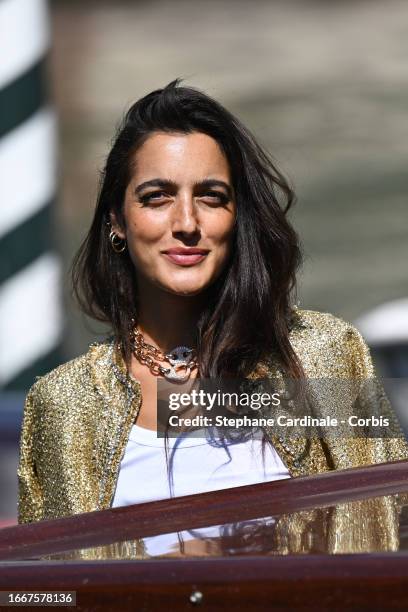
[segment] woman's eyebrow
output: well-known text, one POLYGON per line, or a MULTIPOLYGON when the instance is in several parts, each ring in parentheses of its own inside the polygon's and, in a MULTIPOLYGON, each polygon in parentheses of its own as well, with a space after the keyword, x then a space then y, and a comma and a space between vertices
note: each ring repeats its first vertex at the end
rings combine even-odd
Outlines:
POLYGON ((194 183, 194 187, 203 188, 209 188, 217 186, 219 187, 223 187, 226 191, 229 197, 231 198, 232 196, 232 189, 230 185, 224 181, 216 179, 208 179, 194 183))
POLYGON ((169 179, 155 178, 144 182, 138 185, 135 189, 135 194, 139 194, 141 191, 147 187, 156 187, 167 188, 165 187, 177 188, 177 183, 169 179))

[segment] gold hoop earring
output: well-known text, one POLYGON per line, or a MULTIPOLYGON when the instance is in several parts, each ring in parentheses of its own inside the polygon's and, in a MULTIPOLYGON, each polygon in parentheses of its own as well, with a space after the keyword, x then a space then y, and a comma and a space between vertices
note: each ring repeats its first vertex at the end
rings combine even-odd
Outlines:
POLYGON ((116 253, 120 253, 124 251, 126 248, 126 240, 121 238, 115 233, 113 229, 112 228, 109 235, 109 239, 111 243, 113 249, 116 253), (123 240, 123 246, 121 243, 123 240), (119 240, 120 242, 117 241, 119 240))

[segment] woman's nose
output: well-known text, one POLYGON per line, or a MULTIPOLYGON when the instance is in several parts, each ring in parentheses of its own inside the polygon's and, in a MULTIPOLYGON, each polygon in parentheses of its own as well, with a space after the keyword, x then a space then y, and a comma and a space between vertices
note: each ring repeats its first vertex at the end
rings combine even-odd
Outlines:
POLYGON ((172 209, 172 231, 175 233, 179 232, 186 233, 193 233, 197 232, 199 228, 197 210, 193 195, 191 194, 185 194, 183 195, 179 195, 172 209))

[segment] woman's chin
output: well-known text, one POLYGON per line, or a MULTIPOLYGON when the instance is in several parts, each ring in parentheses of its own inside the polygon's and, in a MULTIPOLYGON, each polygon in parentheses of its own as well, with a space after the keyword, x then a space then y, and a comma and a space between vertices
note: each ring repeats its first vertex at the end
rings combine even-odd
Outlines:
POLYGON ((177 284, 175 285, 167 286, 163 287, 167 292, 176 295, 187 297, 192 297, 200 294, 207 289, 207 285, 187 284, 177 284))

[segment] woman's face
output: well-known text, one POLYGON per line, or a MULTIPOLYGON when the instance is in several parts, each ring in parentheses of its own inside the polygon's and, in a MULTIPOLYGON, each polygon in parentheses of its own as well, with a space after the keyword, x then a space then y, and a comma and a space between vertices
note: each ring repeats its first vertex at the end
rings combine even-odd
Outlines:
POLYGON ((147 282, 173 294, 190 295, 198 294, 213 283, 225 267, 231 250, 236 207, 228 162, 217 142, 206 134, 197 132, 189 134, 156 132, 148 138, 135 154, 131 179, 126 191, 123 212, 125 227, 120 228, 114 215, 111 213, 112 227, 121 238, 126 238, 129 254, 135 266, 139 285, 143 286, 147 282), (177 253, 184 249, 184 254, 177 253))

